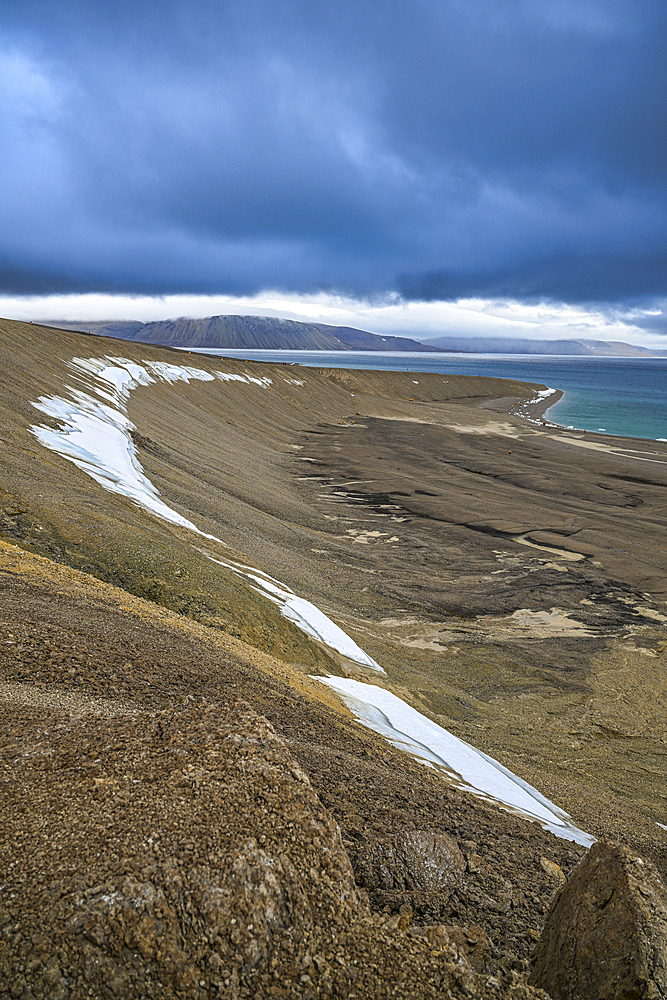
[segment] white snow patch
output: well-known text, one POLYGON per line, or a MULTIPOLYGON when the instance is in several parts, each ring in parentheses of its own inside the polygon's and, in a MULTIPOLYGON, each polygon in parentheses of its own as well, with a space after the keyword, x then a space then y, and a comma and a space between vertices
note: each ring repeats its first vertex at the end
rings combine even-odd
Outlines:
POLYGON ((212 561, 231 570, 238 575, 252 581, 254 590, 278 605, 282 614, 307 634, 335 650, 346 658, 385 675, 384 669, 362 649, 337 625, 315 605, 303 598, 299 597, 285 585, 258 569, 229 560, 221 560, 202 552, 212 561))
POLYGON ((540 403, 551 395, 557 392, 559 390, 552 388, 548 388, 538 392, 535 398, 528 400, 524 401, 521 405, 532 405, 540 403))
POLYGON ((194 524, 163 502, 141 468, 134 445, 129 435, 132 425, 128 418, 117 410, 82 393, 76 393, 72 401, 56 397, 41 397, 34 406, 47 415, 58 419, 60 426, 56 429, 42 425, 31 428, 40 443, 70 461, 108 490, 126 497, 165 520, 202 534, 194 524))
POLYGON ((267 377, 255 377, 248 375, 247 376, 234 373, 226 373, 219 371, 215 371, 214 374, 216 378, 222 381, 235 381, 243 383, 253 383, 259 385, 260 387, 267 388, 272 384, 272 380, 267 377))
POLYGON ((667 831, 667 825, 661 823, 656 821, 656 825, 662 829, 666 831, 667 831))
POLYGON ((200 369, 196 369, 190 366, 178 366, 162 362, 154 362, 149 365, 151 370, 158 378, 171 384, 178 381, 183 381, 188 382, 192 379, 203 381, 214 381, 214 376, 210 373, 200 369))
POLYGON ((102 402, 94 396, 68 386, 70 399, 63 397, 42 397, 32 406, 59 421, 58 428, 40 425, 30 428, 40 443, 70 461, 109 491, 124 496, 163 519, 214 540, 221 541, 203 532, 190 521, 162 501, 153 485, 143 472, 130 433, 135 428, 124 411, 124 404, 131 390, 140 385, 148 385, 163 377, 161 369, 166 367, 169 381, 201 377, 193 370, 176 371, 176 366, 155 364, 141 366, 124 359, 106 358, 102 359, 73 359, 69 366, 84 377, 79 379, 107 402, 102 402), (99 384, 86 383, 90 374, 99 384))
POLYGON ((331 676, 317 679, 334 689, 361 723, 385 737, 390 743, 444 773, 452 784, 514 813, 536 822, 560 837, 590 847, 595 838, 574 826, 569 815, 531 786, 492 758, 456 737, 421 714, 390 692, 375 685, 344 678, 331 676))

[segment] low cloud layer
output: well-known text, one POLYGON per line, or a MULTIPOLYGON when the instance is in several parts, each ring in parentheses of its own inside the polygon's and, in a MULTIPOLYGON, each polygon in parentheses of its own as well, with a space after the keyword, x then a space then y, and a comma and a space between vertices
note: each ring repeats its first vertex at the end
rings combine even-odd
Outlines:
POLYGON ((294 320, 352 327, 383 335, 403 336, 420 340, 444 336, 468 337, 506 337, 533 340, 591 339, 616 341, 663 350, 667 331, 667 301, 645 308, 598 307, 499 300, 467 299, 456 301, 407 301, 395 295, 373 300, 321 293, 299 295, 268 291, 254 296, 126 295, 96 293, 24 296, 0 296, 0 315, 55 326, 67 321, 79 323, 116 320, 131 320, 146 322, 183 317, 205 317, 217 315, 240 315, 281 317, 294 320))
POLYGON ((605 304, 606 310, 644 304, 667 296, 667 62, 664 58, 667 10, 663 3, 620 0, 492 0, 483 4, 454 0, 372 3, 275 2, 89 2, 82 6, 27 0, 3 7, 0 16, 0 124, 0 291, 13 295, 89 292, 250 296, 270 287, 293 293, 338 292, 359 298, 396 294, 408 300, 507 299, 605 304))

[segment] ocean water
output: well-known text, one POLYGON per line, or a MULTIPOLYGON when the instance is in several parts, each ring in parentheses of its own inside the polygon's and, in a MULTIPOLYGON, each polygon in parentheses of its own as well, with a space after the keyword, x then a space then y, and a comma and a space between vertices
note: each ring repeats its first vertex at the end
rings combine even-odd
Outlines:
POLYGON ((267 351, 219 350, 208 349, 198 352, 228 357, 279 362, 315 367, 354 368, 494 376, 536 382, 565 391, 563 398, 547 411, 549 420, 563 425, 615 435, 667 440, 667 358, 618 358, 564 357, 541 355, 460 354, 377 352, 267 351))

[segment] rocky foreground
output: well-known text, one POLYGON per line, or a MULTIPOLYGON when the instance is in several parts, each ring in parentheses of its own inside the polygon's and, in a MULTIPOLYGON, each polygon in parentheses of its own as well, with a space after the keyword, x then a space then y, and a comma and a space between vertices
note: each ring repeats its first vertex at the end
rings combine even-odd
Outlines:
POLYGON ((360 671, 309 640, 265 600, 201 555, 188 532, 163 524, 40 446, 28 428, 39 418, 30 401, 63 389, 69 357, 107 354, 174 359, 164 351, 4 323, 2 327, 2 532, 0 547, 0 996, 35 997, 667 997, 664 804, 665 688, 660 498, 665 494, 660 445, 623 442, 623 454, 599 439, 581 462, 572 438, 509 414, 526 387, 439 382, 347 373, 307 374, 308 387, 287 383, 261 403, 205 386, 142 388, 130 412, 142 464, 168 501, 232 548, 324 604, 387 669, 387 684, 437 721, 492 753, 568 809, 583 828, 625 846, 596 845, 590 852, 445 784, 442 779, 357 724, 337 698, 308 675, 360 671), (493 489, 486 493, 485 462, 494 467, 493 489), (340 437, 355 428, 372 443, 340 437))

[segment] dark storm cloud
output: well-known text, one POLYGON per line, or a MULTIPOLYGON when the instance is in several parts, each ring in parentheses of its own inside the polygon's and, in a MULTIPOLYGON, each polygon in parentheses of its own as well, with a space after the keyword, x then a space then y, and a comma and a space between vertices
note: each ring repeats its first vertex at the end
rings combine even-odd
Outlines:
POLYGON ((634 257, 630 273, 627 258, 601 252, 596 255, 583 257, 575 253, 560 253, 533 260, 529 269, 525 263, 466 275, 441 272, 400 276, 398 282, 399 290, 405 298, 428 301, 457 299, 463 297, 517 298, 526 301, 553 300, 572 302, 590 301, 593 288, 596 300, 610 302, 635 298, 642 300, 655 296, 656 290, 662 288, 667 270, 667 253, 634 257))
POLYGON ((616 0, 424 0, 407 5, 401 2, 197 2, 52 4, 28 1, 0 5, 0 126, 3 138, 0 172, 0 288, 9 292, 72 290, 250 293, 269 287, 298 291, 325 289, 375 295, 396 289, 408 297, 432 299, 479 295, 615 302, 667 295, 667 62, 664 58, 667 12, 664 3, 616 0))

